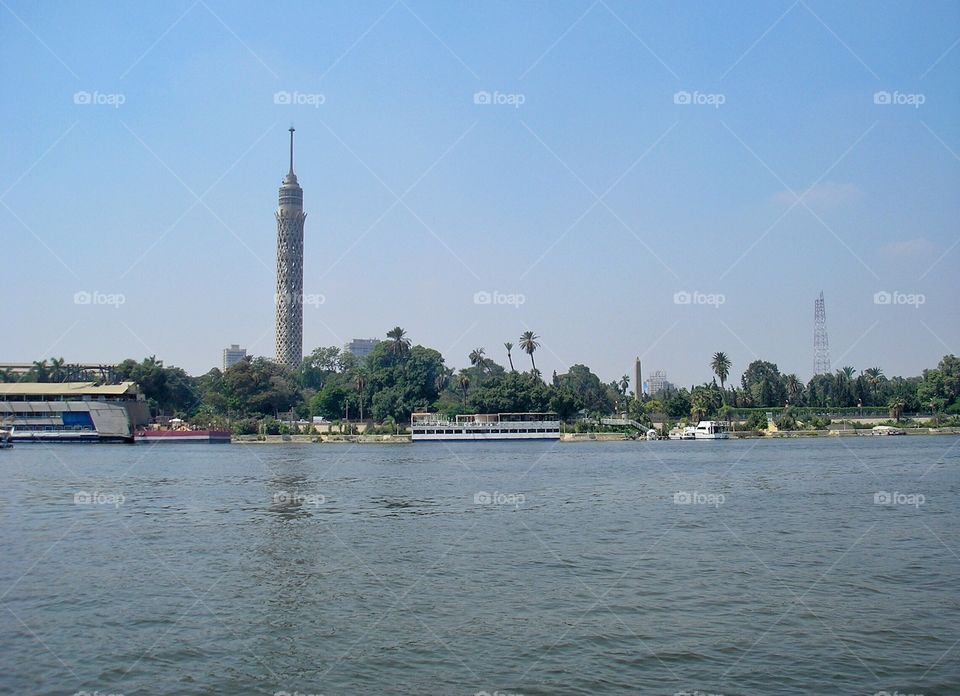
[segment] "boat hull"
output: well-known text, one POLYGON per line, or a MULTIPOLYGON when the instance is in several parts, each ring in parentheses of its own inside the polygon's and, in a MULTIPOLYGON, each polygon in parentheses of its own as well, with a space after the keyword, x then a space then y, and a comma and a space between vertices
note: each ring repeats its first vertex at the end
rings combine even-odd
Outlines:
POLYGON ((231 442, 231 433, 227 431, 207 430, 196 430, 194 431, 144 431, 138 432, 135 438, 135 442, 148 444, 159 443, 222 443, 226 444, 231 442))
POLYGON ((55 431, 51 432, 37 431, 31 432, 16 432, 13 436, 13 441, 19 443, 91 443, 108 442, 129 443, 133 441, 131 437, 115 436, 103 436, 95 431, 55 431))
POLYGON ((502 433, 496 434, 479 432, 477 433, 447 434, 414 434, 411 438, 413 442, 430 441, 506 441, 529 440, 560 440, 560 432, 534 433, 502 433))

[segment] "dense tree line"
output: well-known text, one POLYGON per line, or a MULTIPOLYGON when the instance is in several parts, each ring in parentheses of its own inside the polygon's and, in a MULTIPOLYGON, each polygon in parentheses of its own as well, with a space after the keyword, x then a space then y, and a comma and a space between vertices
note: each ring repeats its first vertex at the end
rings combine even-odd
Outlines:
POLYGON ((782 374, 775 363, 759 360, 751 361, 742 374, 739 387, 726 387, 726 382, 731 365, 724 353, 716 353, 710 364, 716 377, 712 382, 687 389, 673 389, 643 403, 645 412, 662 413, 674 420, 722 415, 731 409, 808 407, 828 412, 839 409, 868 408, 887 410, 892 418, 899 419, 904 412, 960 415, 960 359, 951 354, 943 357, 936 368, 924 370, 922 376, 888 378, 880 367, 869 367, 858 374, 854 367, 845 366, 830 374, 818 374, 805 384, 794 374, 782 374))
MULTIPOLYGON (((658 415, 671 420, 724 417, 734 409, 808 407, 827 410, 856 407, 886 409, 894 419, 906 412, 960 413, 960 358, 945 355, 936 367, 917 377, 887 377, 879 366, 858 371, 846 366, 831 374, 815 375, 806 385, 794 374, 782 374, 775 363, 757 359, 744 368, 738 386, 727 383, 733 366, 724 352, 715 353, 708 365, 715 379, 689 389, 680 388, 637 399, 632 394, 628 375, 606 384, 585 365, 577 364, 545 381, 536 366, 535 353, 540 346, 537 335, 528 330, 520 336, 518 346, 530 359, 529 371, 515 369, 512 341, 503 343, 507 367, 495 362, 481 346, 468 353, 470 366, 456 371, 446 366, 439 351, 413 343, 402 328, 396 326, 363 360, 335 346, 317 348, 306 357, 295 372, 264 358, 248 358, 224 371, 214 369, 196 378, 177 367, 167 367, 153 355, 139 362, 128 358, 113 369, 115 378, 137 381, 156 415, 181 416, 200 423, 221 420, 250 421, 291 415, 301 419, 319 415, 329 420, 356 419, 403 423, 417 410, 435 410, 451 416, 461 413, 550 411, 567 420, 580 416, 597 417, 619 412, 645 424, 658 415)), ((63 381, 70 376, 62 358, 36 362, 25 375, 0 371, 0 381, 63 381)), ((94 380, 102 378, 92 374, 84 377, 94 380)))

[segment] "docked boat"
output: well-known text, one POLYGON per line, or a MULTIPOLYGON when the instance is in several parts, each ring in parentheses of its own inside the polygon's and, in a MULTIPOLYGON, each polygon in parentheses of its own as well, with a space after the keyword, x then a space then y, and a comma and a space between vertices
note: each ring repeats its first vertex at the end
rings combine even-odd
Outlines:
POLYGON ((729 435, 726 423, 719 421, 700 421, 695 429, 695 435, 694 439, 699 440, 711 440, 728 439, 729 435))
POLYGON ((655 441, 660 439, 659 435, 656 429, 651 428, 647 430, 645 435, 645 439, 649 441, 655 441))
POLYGON ((892 436, 905 435, 906 431, 903 429, 885 425, 879 425, 872 428, 872 434, 882 436, 892 436))
POLYGON ((453 420, 440 414, 432 413, 414 413, 411 417, 411 441, 442 441, 509 440, 558 440, 561 434, 560 421, 554 413, 508 413, 459 415, 453 420))
POLYGON ((696 439, 696 427, 692 426, 686 426, 682 428, 678 426, 670 430, 668 434, 668 439, 673 440, 692 440, 696 439))
POLYGON ((180 419, 176 418, 169 421, 169 427, 163 428, 147 428, 141 429, 136 432, 134 440, 139 443, 231 443, 231 431, 223 430, 194 428, 185 423, 180 419))
POLYGON ((16 442, 58 443, 63 442, 133 442, 135 429, 149 420, 149 407, 135 382, 125 381, 117 384, 101 384, 93 382, 33 383, 25 382, 0 383, 0 420, 9 431, 9 438, 16 442))

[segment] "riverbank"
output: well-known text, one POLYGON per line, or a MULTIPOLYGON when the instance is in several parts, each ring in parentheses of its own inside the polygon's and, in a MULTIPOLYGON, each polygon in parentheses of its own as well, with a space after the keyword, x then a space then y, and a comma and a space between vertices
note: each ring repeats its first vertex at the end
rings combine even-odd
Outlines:
POLYGON ((336 443, 383 444, 410 443, 411 439, 409 434, 398 435, 394 434, 370 435, 342 435, 338 434, 310 435, 233 435, 232 443, 245 444, 313 444, 336 443))
MULTIPOLYGON (((412 442, 409 434, 356 435, 317 435, 268 435, 264 436, 250 435, 233 436, 232 442, 238 444, 250 444, 254 445, 269 444, 406 444, 412 442)), ((879 437, 870 429, 849 429, 781 431, 768 433, 749 430, 730 432, 730 439, 762 439, 848 437, 879 437)), ((567 443, 626 441, 638 439, 626 433, 616 432, 598 432, 594 433, 563 433, 559 441, 567 443)), ((905 435, 910 436, 960 435, 960 428, 925 428, 904 428, 905 435)))

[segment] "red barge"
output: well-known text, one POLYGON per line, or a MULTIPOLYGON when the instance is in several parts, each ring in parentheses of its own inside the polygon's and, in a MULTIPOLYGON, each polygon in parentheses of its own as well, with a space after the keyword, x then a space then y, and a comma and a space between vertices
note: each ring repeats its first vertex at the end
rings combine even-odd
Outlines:
POLYGON ((135 432, 135 442, 152 443, 164 442, 169 443, 231 443, 231 431, 208 429, 196 429, 186 425, 179 419, 172 419, 170 423, 171 429, 140 429, 135 432))

